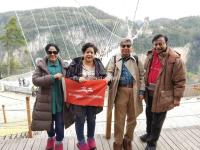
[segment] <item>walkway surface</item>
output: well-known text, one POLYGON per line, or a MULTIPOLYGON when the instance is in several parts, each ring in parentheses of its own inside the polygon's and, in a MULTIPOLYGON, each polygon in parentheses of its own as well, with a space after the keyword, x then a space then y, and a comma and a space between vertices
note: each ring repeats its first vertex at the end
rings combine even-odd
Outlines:
MULTIPOLYGON (((157 150, 199 150, 200 148, 200 126, 193 126, 189 127, 177 128, 164 129, 161 134, 160 138, 158 142, 157 150)), ((0 149, 3 150, 45 150, 46 141, 47 137, 45 132, 44 132, 37 135, 34 135, 34 138, 30 139, 21 137, 21 135, 20 135, 13 137, 7 137, 4 139, 0 138, 0 149)), ((112 150, 113 137, 109 140, 105 139, 103 135, 96 135, 95 137, 97 144, 97 150, 112 150)), ((78 150, 76 146, 77 141, 75 137, 73 136, 68 136, 64 138, 64 150, 78 150)), ((147 144, 143 143, 139 140, 139 136, 143 134, 145 132, 137 131, 135 134, 133 144, 133 149, 136 150, 144 150, 146 145, 147 144)))
MULTIPOLYGON (((191 97, 183 98, 180 106, 168 112, 167 117, 164 123, 162 132, 160 138, 158 142, 158 150, 200 150, 200 110, 199 112, 200 104, 200 97, 199 96, 195 97, 191 97)), ((0 131, 4 132, 16 128, 17 130, 22 129, 27 132, 27 126, 25 106, 25 95, 21 94, 10 93, 4 92, 0 92, 0 102, 6 106, 6 111, 8 123, 4 125, 2 115, 0 115, 0 131), (17 121, 19 125, 15 125, 17 121)), ((22 133, 6 136, 0 136, 0 150, 44 150, 46 142, 47 137, 45 132, 34 132, 34 135, 32 139, 26 138, 26 133, 22 133)), ((112 150, 113 136, 110 140, 104 139, 105 132, 106 114, 107 108, 105 101, 104 111, 97 115, 96 126, 96 132, 97 150, 112 150)), ((143 134, 145 130, 146 126, 146 120, 144 111, 137 119, 137 125, 135 131, 134 141, 133 144, 134 150, 144 150, 146 144, 141 142, 138 137, 143 134)), ((64 148, 66 150, 78 150, 76 146, 77 142, 75 132, 74 125, 65 131, 64 148)), ((35 98, 31 97, 31 107, 33 106, 35 98)), ((113 134, 113 125, 111 131, 113 134)), ((145 102, 144 105, 145 110, 145 102)))

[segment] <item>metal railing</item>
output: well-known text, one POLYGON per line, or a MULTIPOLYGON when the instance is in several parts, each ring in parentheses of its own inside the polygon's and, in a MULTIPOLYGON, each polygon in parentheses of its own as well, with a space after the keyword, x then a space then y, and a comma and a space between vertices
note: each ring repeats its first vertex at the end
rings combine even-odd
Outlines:
MULTIPOLYGON (((0 112, 2 112, 4 122, 2 123, 7 124, 4 128, 9 127, 14 127, 17 125, 13 124, 8 125, 10 123, 14 123, 15 122, 8 122, 7 113, 7 112, 11 113, 22 112, 26 112, 26 117, 25 121, 16 121, 15 123, 18 123, 17 127, 24 127, 28 129, 28 137, 30 138, 32 137, 31 124, 31 113, 32 109, 30 103, 30 97, 26 97, 26 108, 14 109, 6 109, 8 108, 4 105, 2 105, 2 110, 0 110, 0 112)), ((105 135, 108 140, 111 136, 111 127, 113 122, 114 122, 112 118, 112 112, 110 113, 109 114, 107 110, 106 118, 105 120, 97 120, 96 123, 106 123, 106 131, 105 135)), ((187 85, 186 88, 184 96, 188 97, 189 96, 199 96, 200 94, 200 84, 194 84, 192 85, 187 85)), ((188 114, 186 115, 179 115, 168 117, 169 119, 172 118, 180 117, 195 116, 200 116, 200 114, 188 114)), ((197 101, 185 101, 180 105, 182 106, 187 105, 193 103, 200 103, 200 100, 195 100, 197 101)), ((21 103, 21 104, 24 103, 24 100, 20 99, 13 98, 5 96, 2 97, 4 97, 11 98, 9 99, 15 100, 21 103)), ((108 111, 110 109, 112 109, 107 107, 110 106, 109 101, 107 101, 107 102, 104 106, 108 111)), ((145 120, 145 118, 141 118, 137 120, 145 120)), ((16 104, 11 104, 14 105, 16 104)))

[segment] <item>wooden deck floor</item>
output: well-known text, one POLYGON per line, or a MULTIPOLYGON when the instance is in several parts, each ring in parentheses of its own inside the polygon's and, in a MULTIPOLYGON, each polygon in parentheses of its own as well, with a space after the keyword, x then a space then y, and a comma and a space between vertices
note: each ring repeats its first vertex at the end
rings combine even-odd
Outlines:
MULTIPOLYGON (((173 128, 167 129, 163 129, 157 146, 157 150, 200 150, 200 126, 189 126, 191 127, 173 128)), ((43 133, 36 135, 35 134, 33 139, 24 138, 20 136, 10 137, 1 137, 0 140, 0 149, 3 150, 45 150, 45 146, 47 137, 46 138, 46 133, 43 132, 43 133)), ((105 139, 103 135, 96 135, 97 149, 100 150, 112 150, 113 137, 109 140, 105 139)), ((64 150, 78 150, 76 146, 77 141, 76 137, 72 136, 70 137, 65 137, 63 143, 64 141, 64 150)), ((136 150, 144 150, 146 145, 147 144, 143 143, 139 140, 139 136, 143 134, 145 132, 140 131, 136 131, 135 134, 133 144, 133 149, 136 150)))

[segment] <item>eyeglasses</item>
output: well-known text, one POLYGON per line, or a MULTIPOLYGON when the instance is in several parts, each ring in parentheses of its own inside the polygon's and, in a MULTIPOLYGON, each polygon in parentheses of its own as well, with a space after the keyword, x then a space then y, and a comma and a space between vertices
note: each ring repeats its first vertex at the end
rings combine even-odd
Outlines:
POLYGON ((47 54, 51 55, 52 54, 56 55, 57 53, 58 55, 58 51, 47 51, 47 54))
POLYGON ((132 46, 130 45, 121 45, 122 48, 126 48, 124 47, 130 48, 132 46))
POLYGON ((162 46, 166 43, 160 42, 162 43, 155 43, 152 45, 157 46, 162 46))

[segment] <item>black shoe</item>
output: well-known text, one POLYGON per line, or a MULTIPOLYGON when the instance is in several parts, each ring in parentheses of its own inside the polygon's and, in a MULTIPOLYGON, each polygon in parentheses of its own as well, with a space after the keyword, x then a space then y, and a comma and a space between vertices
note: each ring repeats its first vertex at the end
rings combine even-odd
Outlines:
POLYGON ((156 150, 156 146, 151 146, 147 144, 146 148, 144 149, 147 150, 156 150))
POLYGON ((143 142, 147 142, 148 136, 149 135, 145 134, 141 136, 140 135, 140 140, 143 142))

